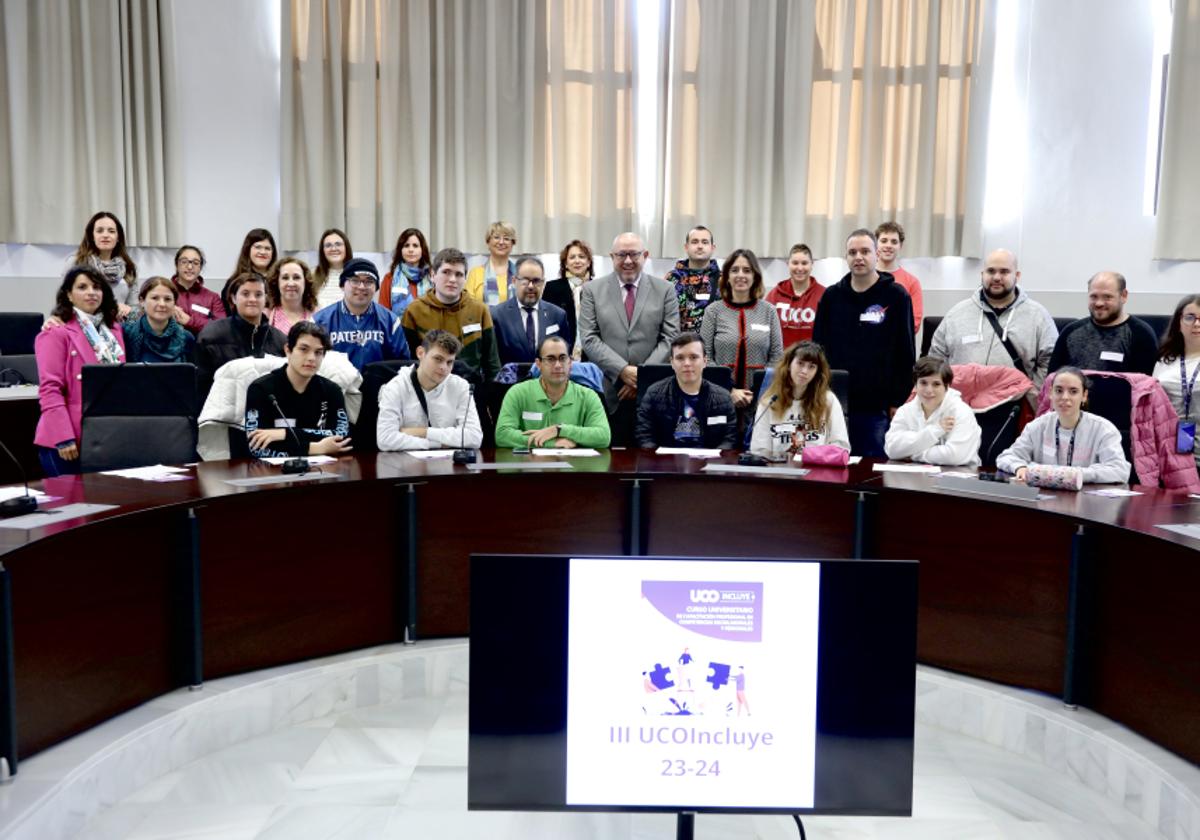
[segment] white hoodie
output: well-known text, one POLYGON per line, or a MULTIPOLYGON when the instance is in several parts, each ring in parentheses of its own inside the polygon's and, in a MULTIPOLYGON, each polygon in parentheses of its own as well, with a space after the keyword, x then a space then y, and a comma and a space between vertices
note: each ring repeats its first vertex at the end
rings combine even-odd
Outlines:
POLYGON ((885 436, 885 452, 890 459, 906 459, 937 465, 978 467, 981 462, 979 455, 981 431, 973 410, 964 403, 959 392, 950 388, 940 406, 926 419, 919 398, 914 398, 898 409, 885 436), (945 416, 952 416, 955 422, 953 430, 948 434, 940 424, 945 416))

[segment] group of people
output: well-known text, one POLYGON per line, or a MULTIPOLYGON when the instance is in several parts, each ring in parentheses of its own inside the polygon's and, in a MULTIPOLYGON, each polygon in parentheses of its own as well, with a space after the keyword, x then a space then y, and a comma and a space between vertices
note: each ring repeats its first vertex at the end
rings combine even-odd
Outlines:
POLYGON ((251 384, 246 401, 246 437, 254 455, 347 452, 349 424, 341 391, 318 373, 326 352, 341 351, 359 371, 373 361, 414 358, 417 362, 380 390, 377 438, 381 450, 478 446, 484 437, 472 386, 493 382, 506 364, 533 364, 533 376, 508 389, 494 424, 496 445, 515 448, 625 445, 745 448, 776 461, 829 446, 863 455, 977 466, 980 432, 974 413, 952 386, 955 366, 971 364, 1009 368, 1027 376, 1032 394, 1054 369, 1053 411, 1029 425, 998 465, 1019 475, 1022 459, 1054 458, 1091 469, 1096 480, 1126 480, 1119 434, 1103 417, 1080 418, 1090 381, 1082 370, 1152 373, 1187 423, 1200 363, 1200 295, 1180 301, 1161 346, 1149 326, 1124 312, 1129 292, 1122 275, 1103 271, 1088 280, 1089 316, 1059 333, 1047 310, 1020 290, 1016 255, 1000 249, 986 256, 978 292, 950 309, 936 329, 927 358, 915 358, 922 306, 920 282, 898 265, 905 231, 894 222, 852 232, 846 240, 847 275, 826 289, 812 276, 813 253, 801 243, 788 254, 788 278, 767 290, 759 260, 749 249, 736 249, 717 265, 713 232, 701 226, 687 232, 685 256, 664 279, 645 271, 649 254, 637 233, 622 233, 612 242, 612 274, 595 278, 593 249, 574 239, 559 254, 559 278, 549 280, 540 257, 514 255, 517 231, 504 221, 488 226, 485 263, 469 271, 465 253, 449 247, 432 254, 421 230, 402 231, 383 277, 372 260, 354 257, 347 234, 332 228, 320 237, 316 270, 294 256, 280 258, 269 230, 247 233, 234 271, 218 293, 204 285, 204 252, 190 244, 177 250, 172 278, 152 277, 139 285, 120 221, 105 211, 92 217, 58 291, 54 310, 36 344, 43 411, 35 440, 48 475, 77 469, 82 364, 194 361, 203 394, 223 364, 245 357, 284 356, 287 364, 251 384), (638 392, 639 367, 669 364, 674 374, 638 392), (848 373, 847 406, 831 390, 833 368, 848 373), (715 366, 728 369, 729 389, 705 376, 715 366), (276 419, 282 406, 287 423, 261 421, 265 409, 276 419))

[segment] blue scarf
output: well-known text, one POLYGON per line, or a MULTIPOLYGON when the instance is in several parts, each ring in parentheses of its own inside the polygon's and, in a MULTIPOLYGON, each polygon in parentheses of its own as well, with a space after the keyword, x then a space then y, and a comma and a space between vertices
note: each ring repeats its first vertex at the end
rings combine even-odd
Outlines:
POLYGON ((155 333, 145 313, 125 327, 124 334, 127 358, 131 362, 166 363, 191 362, 191 346, 194 340, 190 334, 175 319, 170 319, 162 334, 155 333))

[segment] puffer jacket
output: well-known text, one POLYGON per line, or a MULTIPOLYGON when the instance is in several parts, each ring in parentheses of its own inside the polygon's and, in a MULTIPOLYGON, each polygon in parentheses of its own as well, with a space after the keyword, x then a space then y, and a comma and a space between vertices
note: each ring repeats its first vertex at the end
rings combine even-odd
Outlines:
MULTIPOLYGON (((1131 387, 1131 446, 1134 468, 1141 485, 1155 487, 1161 483, 1167 489, 1186 489, 1192 492, 1200 492, 1200 479, 1192 453, 1177 453, 1175 447, 1178 415, 1161 385, 1153 377, 1141 374, 1085 370, 1085 374, 1091 378, 1112 377, 1128 380, 1131 387)), ((1054 378, 1052 373, 1046 379, 1040 392, 1037 412, 1039 416, 1050 410, 1050 391, 1054 378)))
POLYGON ((954 390, 959 391, 964 402, 977 413, 985 411, 1020 397, 1033 388, 1029 378, 1014 368, 1007 366, 968 363, 959 365, 952 365, 954 390))

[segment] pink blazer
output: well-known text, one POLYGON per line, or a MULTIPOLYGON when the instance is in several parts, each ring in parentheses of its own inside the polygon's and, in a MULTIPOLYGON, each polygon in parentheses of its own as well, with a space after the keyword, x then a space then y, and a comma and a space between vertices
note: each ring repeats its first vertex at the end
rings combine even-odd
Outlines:
MULTIPOLYGON (((54 449, 59 443, 80 440, 82 392, 82 369, 84 365, 97 363, 97 359, 80 326, 75 320, 63 326, 43 331, 35 339, 35 351, 39 377, 39 395, 41 414, 35 433, 34 444, 54 449)), ((110 328, 124 350, 123 335, 119 324, 110 328)))

